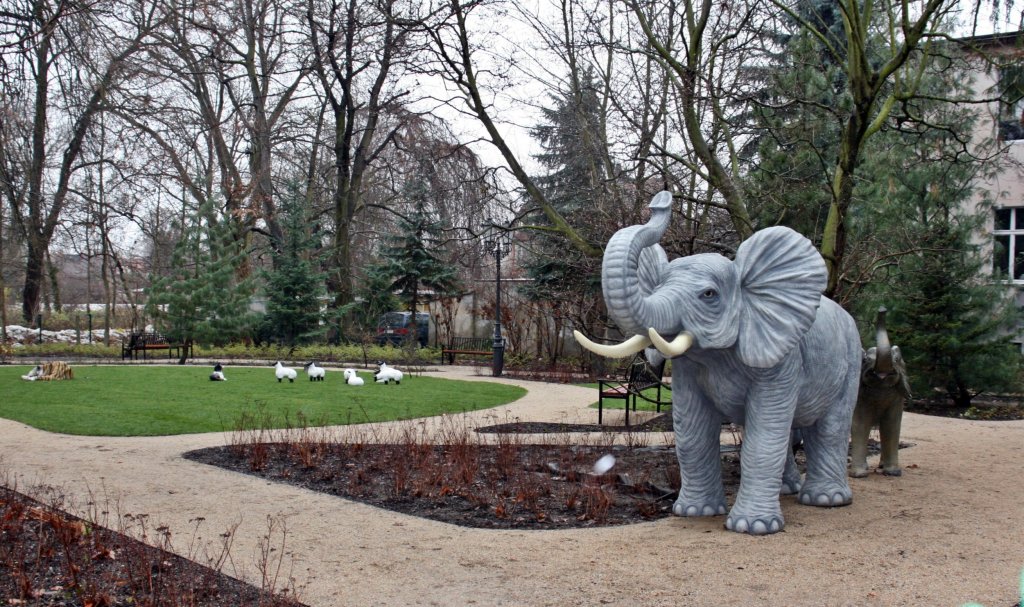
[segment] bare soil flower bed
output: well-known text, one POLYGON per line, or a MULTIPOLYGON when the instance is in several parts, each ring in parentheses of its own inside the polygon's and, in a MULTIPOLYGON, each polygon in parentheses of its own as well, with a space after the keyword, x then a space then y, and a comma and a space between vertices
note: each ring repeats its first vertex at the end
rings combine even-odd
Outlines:
MULTIPOLYGON (((0 605, 110 607, 125 605, 156 607, 198 606, 215 607, 263 606, 270 607, 302 607, 293 597, 259 589, 229 576, 218 570, 178 556, 165 549, 132 538, 128 529, 121 533, 68 514, 53 506, 44 504, 8 488, 0 487, 0 605)), ((158 528, 149 530, 163 546, 170 548, 170 529, 158 528)), ((127 518, 137 533, 146 530, 145 515, 127 518)), ((229 533, 223 536, 226 556, 230 540, 229 533)))
POLYGON ((513 422, 477 428, 475 432, 486 433, 549 434, 596 432, 610 433, 621 432, 671 432, 673 428, 671 414, 664 413, 639 424, 634 424, 629 427, 592 424, 572 424, 545 422, 513 422))
POLYGON ((974 399, 971 406, 967 408, 959 408, 947 402, 920 399, 916 399, 908 403, 905 407, 905 411, 915 413, 944 417, 985 421, 1008 421, 1024 419, 1024 407, 1017 397, 1004 397, 989 396, 974 399))
MULTIPOLYGON (((411 515, 469 527, 505 529, 552 529, 629 524, 668 516, 679 487, 678 467, 672 447, 545 444, 524 444, 509 439, 496 445, 460 442, 438 445, 404 442, 385 444, 343 444, 288 442, 239 444, 190 452, 185 456, 200 462, 295 485, 411 515), (602 474, 595 472, 595 462, 608 453, 615 457, 614 467, 602 474)), ((739 469, 737 454, 723 454, 726 493, 736 493, 739 469)))

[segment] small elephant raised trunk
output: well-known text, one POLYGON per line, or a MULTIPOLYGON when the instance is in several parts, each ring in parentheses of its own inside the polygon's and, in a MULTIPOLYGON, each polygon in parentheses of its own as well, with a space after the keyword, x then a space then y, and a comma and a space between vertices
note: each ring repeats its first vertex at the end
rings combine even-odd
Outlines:
POLYGON ((866 458, 868 438, 871 428, 879 427, 881 443, 881 457, 879 466, 884 474, 897 477, 902 473, 898 460, 900 428, 904 405, 911 395, 905 364, 898 346, 891 345, 886 328, 885 320, 887 311, 885 307, 880 307, 876 317, 876 345, 863 353, 859 395, 853 418, 851 437, 851 464, 850 475, 857 478, 869 475, 866 458))

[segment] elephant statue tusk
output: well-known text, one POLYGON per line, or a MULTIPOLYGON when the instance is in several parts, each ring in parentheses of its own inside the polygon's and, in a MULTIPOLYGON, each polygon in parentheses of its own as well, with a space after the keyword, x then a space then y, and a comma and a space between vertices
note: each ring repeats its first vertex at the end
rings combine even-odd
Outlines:
POLYGON ((685 331, 680 332, 672 342, 668 342, 653 328, 649 328, 648 332, 650 340, 661 354, 667 358, 673 358, 682 355, 692 346, 694 337, 692 333, 685 331))
POLYGON ((610 346, 594 343, 577 330, 574 330, 573 334, 580 345, 586 349, 596 354, 612 358, 624 358, 636 353, 651 345, 651 341, 646 337, 642 335, 635 335, 627 340, 619 344, 610 346))

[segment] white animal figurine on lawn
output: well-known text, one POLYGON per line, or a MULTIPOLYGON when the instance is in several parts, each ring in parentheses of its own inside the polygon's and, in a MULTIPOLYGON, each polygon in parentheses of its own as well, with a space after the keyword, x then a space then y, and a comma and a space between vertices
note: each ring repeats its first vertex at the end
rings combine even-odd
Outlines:
POLYGON ((214 367, 213 371, 210 376, 210 381, 226 381, 226 378, 223 372, 223 368, 221 364, 217 363, 214 367))
POLYGON ((358 376, 355 370, 350 368, 344 370, 344 375, 346 379, 346 384, 354 386, 360 386, 364 385, 364 380, 358 376))
POLYGON ((315 362, 310 362, 303 366, 305 368, 310 381, 323 381, 325 378, 325 369, 317 366, 315 362))
POLYGON ((283 379, 287 378, 291 384, 293 383, 297 376, 297 372, 293 368, 284 367, 279 360, 275 366, 275 373, 278 383, 282 382, 283 379))
POLYGON ((404 374, 399 370, 388 366, 385 362, 381 361, 379 363, 380 368, 378 373, 375 376, 376 383, 384 383, 386 384, 393 380, 396 384, 400 384, 404 374))

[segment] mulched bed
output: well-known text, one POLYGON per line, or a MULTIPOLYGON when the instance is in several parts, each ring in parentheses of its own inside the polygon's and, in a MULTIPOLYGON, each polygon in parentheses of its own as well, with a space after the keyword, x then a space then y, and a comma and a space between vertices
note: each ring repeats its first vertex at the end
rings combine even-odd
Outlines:
MULTIPOLYGON (((189 459, 370 504, 385 509, 468 527, 503 529, 554 529, 627 524, 668 517, 679 487, 678 468, 673 448, 661 446, 538 445, 509 442, 503 445, 462 444, 458 445, 324 444, 315 446, 279 443, 211 448, 186 453, 189 459), (595 462, 607 453, 616 457, 613 469, 601 475, 594 472, 595 462), (311 462, 310 448, 320 451, 311 462)), ((723 477, 728 495, 734 495, 740 477, 737 453, 723 454, 723 477)))
MULTIPOLYGON (((102 607, 136 605, 154 607, 200 606, 211 607, 264 606, 269 607, 302 607, 287 596, 276 596, 210 568, 63 512, 9 489, 0 487, 0 605, 102 607)), ((150 531, 165 541, 170 541, 170 530, 159 528, 150 531)))
POLYGON ((476 432, 485 433, 542 434, 579 433, 601 432, 606 433, 629 432, 671 432, 673 428, 671 413, 663 413, 640 424, 634 424, 628 427, 613 425, 554 423, 546 422, 514 422, 477 428, 476 432))
POLYGON ((991 397, 987 397, 974 399, 970 408, 959 408, 945 402, 928 400, 913 400, 905 406, 905 411, 914 413, 951 418, 975 420, 996 421, 1010 421, 1024 419, 1024 407, 1017 397, 991 397))

